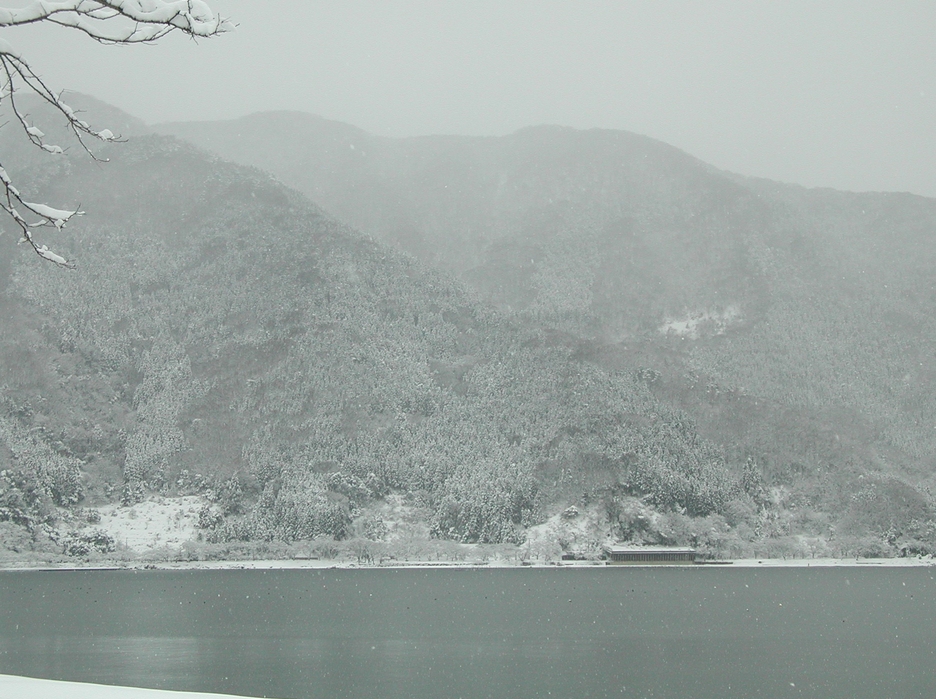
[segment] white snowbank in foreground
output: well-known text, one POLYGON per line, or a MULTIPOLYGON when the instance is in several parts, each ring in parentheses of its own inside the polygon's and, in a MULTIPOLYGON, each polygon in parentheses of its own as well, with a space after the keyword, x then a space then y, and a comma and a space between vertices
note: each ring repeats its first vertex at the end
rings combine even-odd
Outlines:
POLYGON ((23 699, 190 699, 229 698, 235 696, 209 693, 182 692, 82 683, 46 680, 10 675, 0 675, 0 697, 23 699))

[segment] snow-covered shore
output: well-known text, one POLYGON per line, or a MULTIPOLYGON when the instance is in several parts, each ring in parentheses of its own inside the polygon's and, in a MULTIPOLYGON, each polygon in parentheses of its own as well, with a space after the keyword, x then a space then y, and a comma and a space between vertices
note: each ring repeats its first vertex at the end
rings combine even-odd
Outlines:
MULTIPOLYGON (((600 568, 610 570, 638 567, 660 568, 660 564, 607 565, 602 561, 563 561, 524 563, 500 560, 482 561, 422 561, 363 564, 345 561, 310 559, 284 559, 280 560, 237 560, 161 562, 144 564, 131 562, 127 563, 76 565, 29 565, 19 564, 0 566, 0 570, 12 571, 147 570, 247 570, 344 569, 455 569, 524 568, 551 569, 600 568)), ((674 567, 691 567, 697 569, 807 567, 879 567, 936 567, 936 558, 906 558, 849 558, 845 559, 825 558, 803 559, 744 559, 702 562, 692 566, 677 565, 674 567)))
POLYGON ((936 565, 936 560, 929 558, 908 557, 906 558, 848 558, 844 559, 828 558, 800 559, 742 559, 731 561, 731 567, 742 567, 746 568, 755 567, 926 567, 936 565))

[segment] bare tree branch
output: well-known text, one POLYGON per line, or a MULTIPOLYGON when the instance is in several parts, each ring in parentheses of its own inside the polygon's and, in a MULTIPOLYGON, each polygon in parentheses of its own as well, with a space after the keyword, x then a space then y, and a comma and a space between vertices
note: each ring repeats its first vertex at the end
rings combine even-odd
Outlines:
MULTIPOLYGON (((10 28, 44 21, 80 31, 96 41, 107 44, 152 43, 172 32, 178 31, 194 39, 211 37, 234 29, 232 23, 213 12, 204 0, 38 0, 22 8, 0 8, 0 28, 10 28)), ((17 93, 24 89, 37 95, 61 114, 82 147, 94 160, 103 161, 89 148, 86 137, 108 143, 122 140, 108 129, 95 130, 55 93, 48 86, 16 49, 4 39, 0 38, 0 103, 8 102, 13 115, 32 144, 51 155, 62 155, 64 148, 46 142, 44 133, 17 105, 17 93)), ((73 268, 75 264, 35 241, 32 230, 50 226, 60 231, 71 218, 84 214, 79 210, 65 210, 24 200, 4 167, 0 162, 0 206, 12 219, 22 234, 21 242, 27 242, 39 256, 62 267, 73 268)))
POLYGON ((210 37, 233 29, 233 24, 213 12, 204 0, 37 0, 23 9, 0 9, 0 27, 9 27, 46 21, 82 31, 95 40, 107 43, 140 43, 154 41, 171 32, 178 30, 192 37, 210 37), (122 19, 128 22, 115 23, 122 19))

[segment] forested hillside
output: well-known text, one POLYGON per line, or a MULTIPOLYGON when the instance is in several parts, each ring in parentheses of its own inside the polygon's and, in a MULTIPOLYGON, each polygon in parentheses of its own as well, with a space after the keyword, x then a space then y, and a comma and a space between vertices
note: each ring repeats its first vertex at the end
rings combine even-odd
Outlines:
POLYGON ((295 113, 269 113, 230 122, 160 126, 233 159, 263 167, 372 236, 454 272, 489 301, 518 318, 592 340, 597 348, 590 360, 605 368, 645 367, 659 374, 652 391, 692 417, 703 434, 731 455, 753 457, 778 499, 801 511, 817 507, 837 517, 860 501, 887 499, 910 483, 928 504, 936 465, 936 285, 936 201, 907 194, 849 193, 802 188, 723 173, 663 143, 624 132, 537 127, 500 138, 428 137, 405 139, 378 138, 341 124, 295 113), (868 486, 865 472, 881 474, 885 485, 868 486))
MULTIPOLYGON (((266 166, 288 181, 286 165, 305 176, 316 204, 259 170, 231 164, 168 136, 144 135, 101 149, 109 163, 93 163, 76 148, 60 159, 31 152, 9 131, 0 132, 2 147, 23 165, 15 175, 39 200, 88 212, 46 239, 79 263, 71 272, 45 263, 6 232, 0 238, 0 535, 8 548, 56 550, 68 511, 165 495, 202 495, 209 504, 200 520, 207 541, 385 538, 377 504, 394 497, 423 514, 430 535, 465 542, 523 542, 534 525, 554 521, 555 546, 594 553, 604 538, 698 546, 711 553, 792 555, 927 552, 933 547, 933 351, 931 251, 912 252, 932 236, 933 202, 916 198, 807 192, 723 175, 665 145, 627 134, 531 128, 506 139, 379 140, 343 125, 293 116, 294 124, 245 120, 229 141, 271 156, 266 166), (597 525, 589 541, 562 533, 577 516, 597 525), (880 252, 839 248, 877 244, 880 252)), ((143 126, 113 113, 131 133, 145 134, 143 126)), ((214 145, 232 125, 214 125, 214 145)))
MULTIPOLYGON (((2 377, 0 514, 8 540, 55 548, 57 507, 91 506, 118 500, 128 505, 156 494, 203 494, 215 504, 203 519, 208 540, 344 538, 364 531, 380 536, 380 522, 366 522, 368 505, 394 492, 423 507, 432 535, 468 542, 523 542, 526 527, 571 504, 595 501, 615 513, 615 498, 638 497, 689 522, 732 510, 757 517, 756 501, 720 450, 699 436, 690 419, 653 395, 640 371, 608 369, 587 360, 589 343, 562 332, 521 323, 496 311, 451 278, 361 236, 261 172, 232 165, 168 137, 144 136, 105 148, 106 165, 91 162, 78 151, 64 159, 32 158, 27 185, 49 202, 80 205, 89 214, 54 236, 54 245, 79 262, 74 272, 48 265, 4 235, 2 377)), ((693 536, 687 523, 673 537, 693 536)))

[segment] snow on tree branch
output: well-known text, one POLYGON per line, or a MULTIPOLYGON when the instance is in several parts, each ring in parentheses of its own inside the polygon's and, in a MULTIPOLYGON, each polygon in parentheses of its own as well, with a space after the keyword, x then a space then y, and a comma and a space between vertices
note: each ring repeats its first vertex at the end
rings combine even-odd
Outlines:
POLYGON ((233 24, 213 12, 204 0, 38 0, 21 9, 0 9, 0 27, 9 27, 46 21, 82 31, 95 40, 107 43, 133 43, 152 42, 173 31, 177 30, 192 37, 210 37, 233 29, 233 24))
MULTIPOLYGON (((0 29, 45 22, 78 30, 95 40, 107 44, 151 43, 172 32, 178 31, 193 38, 208 38, 232 30, 235 25, 214 13, 204 0, 37 0, 22 8, 10 9, 0 7, 0 29)), ((23 130, 26 138, 39 149, 54 155, 63 155, 64 149, 58 145, 46 142, 44 133, 17 104, 17 93, 23 90, 34 93, 60 113, 84 150, 95 160, 99 160, 87 144, 86 138, 107 142, 122 140, 108 129, 95 130, 56 94, 7 40, 0 38, 0 104, 8 103, 14 120, 23 130)), ((73 217, 84 213, 25 201, 0 161, 0 207, 10 216, 22 233, 22 242, 28 243, 39 256, 63 267, 72 268, 74 264, 35 241, 32 230, 49 226, 59 230, 73 217)))

